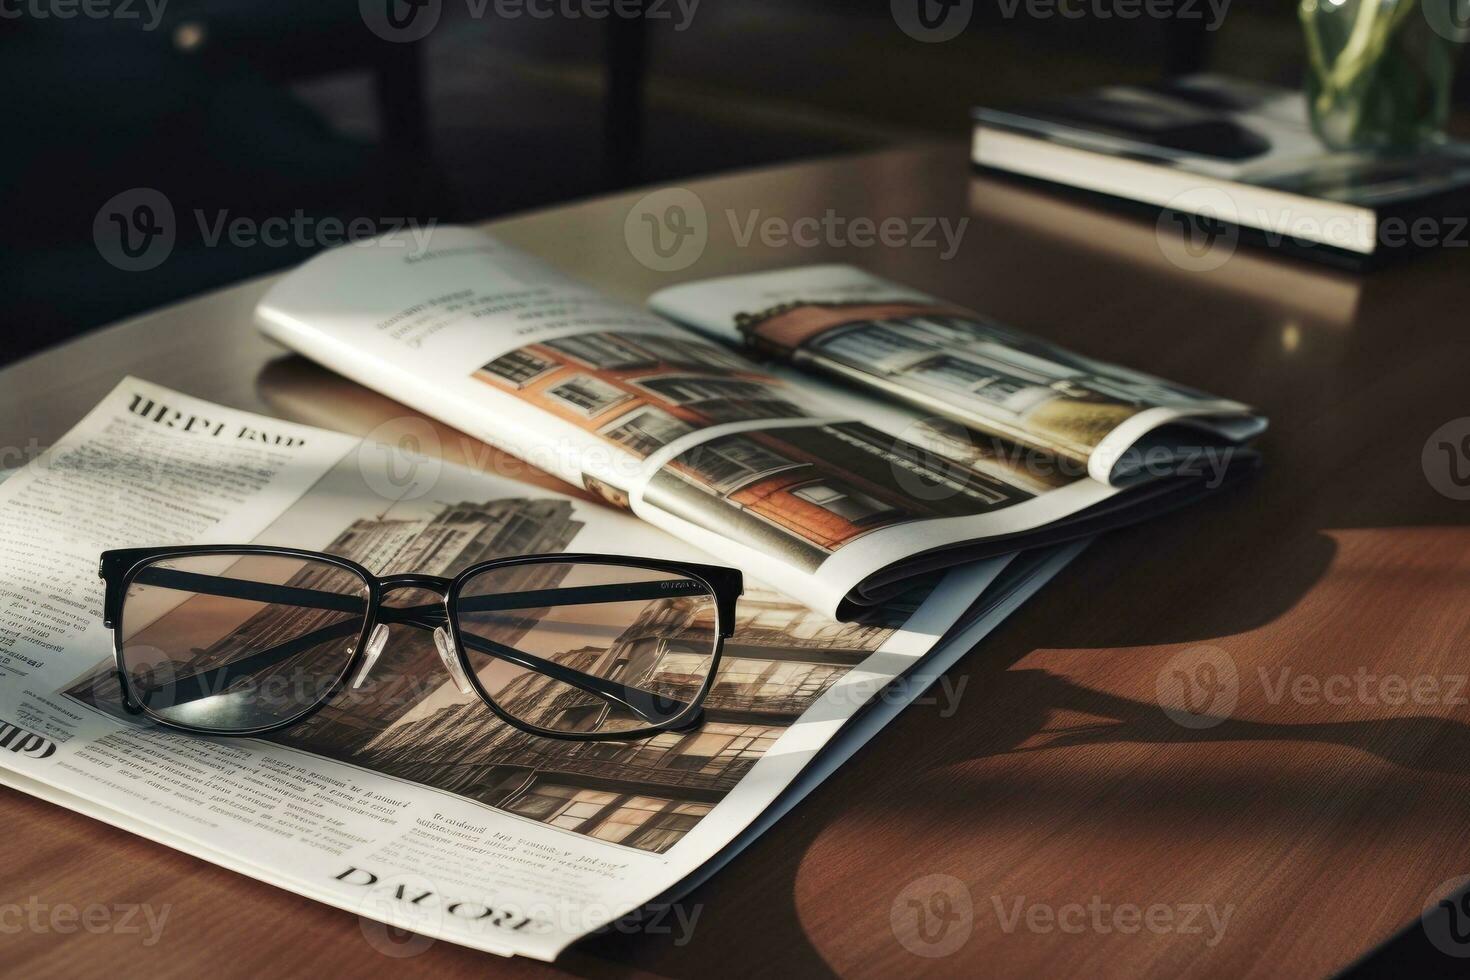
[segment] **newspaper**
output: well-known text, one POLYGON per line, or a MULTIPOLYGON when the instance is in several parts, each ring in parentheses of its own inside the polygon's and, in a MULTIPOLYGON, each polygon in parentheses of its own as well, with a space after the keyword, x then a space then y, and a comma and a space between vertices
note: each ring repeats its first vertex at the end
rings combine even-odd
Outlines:
MULTIPOLYGON (((695 284, 655 297, 655 305, 703 329, 706 336, 597 291, 475 229, 438 226, 425 244, 395 235, 323 253, 279 281, 259 304, 256 317, 264 332, 331 369, 520 457, 711 553, 733 557, 784 593, 838 618, 891 599, 936 570, 1028 548, 1085 537, 1220 487, 1255 461, 1239 444, 1265 425, 1243 405, 1207 397, 1056 350, 1048 362, 1040 344, 995 332, 983 352, 997 372, 1002 350, 1033 382, 994 380, 991 391, 1012 390, 1003 412, 1030 423, 1005 430, 1033 436, 1008 442, 955 421, 905 402, 804 374, 802 359, 758 364, 712 336, 738 343, 740 334, 719 325, 777 297, 856 295, 854 280, 820 270, 783 273, 778 294, 740 281, 695 284), (1056 453, 1062 432, 1089 446, 1056 453), (1112 479, 1125 459, 1128 480, 1112 479)), ((947 362, 963 359, 935 348, 947 362)))
MULTIPOLYGON (((668 903, 738 852, 1071 557, 1069 551, 956 569, 907 609, 839 623, 750 578, 702 725, 633 742, 572 742, 536 738, 504 725, 478 701, 460 694, 422 632, 395 632, 368 684, 345 692, 310 720, 264 739, 202 738, 147 725, 121 710, 110 632, 102 627, 98 553, 109 548, 190 543, 291 545, 356 557, 377 572, 447 573, 500 554, 571 550, 711 561, 708 556, 623 512, 334 433, 232 410, 129 377, 50 450, 0 485, 0 781, 229 868, 361 915, 369 941, 392 942, 377 922, 488 951, 550 959, 576 939, 658 901, 668 903), (425 540, 460 542, 423 558, 425 540)), ((661 914, 690 929, 698 910, 664 905, 661 914)))

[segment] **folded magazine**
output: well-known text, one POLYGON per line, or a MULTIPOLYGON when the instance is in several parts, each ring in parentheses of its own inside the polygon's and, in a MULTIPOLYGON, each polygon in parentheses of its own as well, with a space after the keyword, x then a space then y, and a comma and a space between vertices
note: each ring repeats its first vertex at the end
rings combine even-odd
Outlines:
POLYGON ((336 372, 522 458, 707 552, 729 557, 800 602, 840 619, 903 594, 944 568, 1090 536, 1217 490, 1253 468, 1257 455, 1247 446, 1267 422, 1247 406, 1061 348, 956 305, 847 266, 821 265, 682 284, 653 295, 646 310, 607 296, 473 228, 437 227, 426 243, 396 235, 323 253, 279 281, 258 305, 256 319, 265 333, 336 372))
MULTIPOLYGON (((952 570, 894 603, 840 622, 766 583, 739 555, 712 556, 621 510, 329 431, 241 412, 128 377, 61 440, 0 486, 0 782, 260 880, 359 914, 367 941, 402 949, 384 925, 497 953, 549 959, 582 936, 641 914, 654 934, 697 929, 698 907, 679 903, 680 896, 738 854, 1068 561, 1080 544, 1003 556, 952 570), (297 725, 259 737, 203 737, 153 725, 126 710, 98 573, 100 552, 117 548, 246 544, 307 549, 358 562, 375 573, 449 575, 487 560, 529 554, 587 553, 742 566, 745 587, 698 725, 628 741, 552 740, 508 724, 457 685, 427 633, 393 627, 371 673, 297 725)), ((181 683, 214 668, 219 650, 249 647, 282 626, 271 607, 220 623, 210 594, 175 593, 152 608, 136 637, 204 637, 175 675, 181 683)), ((557 637, 569 658, 594 645, 614 656, 681 656, 650 643, 646 626, 631 622, 620 633, 595 620, 557 637)), ((514 696, 541 715, 582 708, 561 699, 549 678, 531 675, 514 696)), ((940 685, 949 711, 963 691, 940 685)))

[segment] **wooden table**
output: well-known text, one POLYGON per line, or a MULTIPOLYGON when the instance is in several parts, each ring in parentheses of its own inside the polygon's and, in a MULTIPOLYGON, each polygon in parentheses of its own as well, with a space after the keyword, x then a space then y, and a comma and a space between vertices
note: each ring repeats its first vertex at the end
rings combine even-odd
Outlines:
MULTIPOLYGON (((982 974, 1322 975, 1341 969, 1414 920, 1439 883, 1470 871, 1470 717, 1459 684, 1470 667, 1470 504, 1437 492, 1420 455, 1439 426, 1468 414, 1470 276, 1462 248, 1362 279, 1243 250, 1214 271, 1183 271, 1149 219, 1120 216, 969 173, 963 148, 947 146, 804 164, 689 183, 709 214, 709 245, 698 263, 676 274, 643 267, 624 243, 624 221, 637 192, 493 223, 502 237, 630 300, 679 279, 819 261, 853 261, 1087 352, 1260 405, 1273 419, 1262 476, 1230 496, 1104 538, 953 671, 951 685, 965 684, 957 713, 915 706, 736 862, 689 898, 700 915, 689 943, 662 936, 603 936, 573 949, 558 966, 575 974, 982 974), (779 245, 736 237, 750 217, 820 218, 830 209, 839 217, 970 218, 959 253, 946 262, 938 249, 779 245), (1180 725, 1161 709, 1159 689, 1222 657, 1237 673, 1231 718, 1210 728, 1180 725), (1398 703, 1395 676, 1438 692, 1427 704, 1398 703), (919 936, 910 897, 932 912, 919 936)), ((0 793, 0 903, 148 903, 172 907, 161 941, 144 949, 137 935, 5 935, 8 973, 239 975, 273 973, 545 976, 553 970, 527 961, 505 962, 441 942, 412 959, 388 960, 365 941, 357 919, 14 793, 0 793)), ((259 279, 118 325, 0 372, 0 446, 46 445, 128 372, 227 404, 363 433, 406 410, 284 354, 255 333, 250 311, 269 281, 259 279)))

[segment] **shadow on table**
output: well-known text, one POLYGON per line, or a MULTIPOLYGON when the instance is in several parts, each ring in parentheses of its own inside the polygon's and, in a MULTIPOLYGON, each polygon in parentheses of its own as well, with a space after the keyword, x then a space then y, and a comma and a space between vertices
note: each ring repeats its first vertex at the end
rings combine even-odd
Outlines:
MULTIPOLYGON (((1175 652, 1147 650, 1181 644, 1209 644, 1262 629, 1293 612, 1339 560, 1343 529, 1385 534, 1393 529, 1458 528, 1470 522, 1470 509, 1435 492, 1420 465, 1419 448, 1438 425, 1462 412, 1457 380, 1470 344, 1410 320, 1411 344, 1386 316, 1364 314, 1387 301, 1368 293, 1357 301, 1365 324, 1307 335, 1295 357, 1317 359, 1300 377, 1261 354, 1252 396, 1272 415, 1296 421, 1266 435, 1264 472, 1237 490, 1136 527, 1109 534, 949 673, 969 680, 964 709, 968 724, 936 731, 932 711, 908 710, 885 733, 717 876, 684 899, 704 916, 689 946, 674 946, 666 936, 609 933, 580 942, 558 965, 579 973, 605 972, 609 962, 671 974, 731 975, 750 961, 751 944, 770 951, 772 966, 792 975, 830 975, 833 971, 804 930, 796 883, 803 858, 827 831, 863 808, 880 807, 890 814, 934 808, 959 810, 1023 799, 1026 818, 1074 812, 1079 795, 1100 794, 1121 778, 1138 819, 1186 819, 1217 811, 1223 800, 1258 799, 1262 826, 1322 804, 1310 780, 1269 780, 1261 772, 1215 764, 1206 770, 1118 774, 1073 772, 964 778, 966 762, 1051 748, 1141 744, 1319 743, 1347 747, 1395 768, 1382 782, 1405 797, 1383 820, 1407 820, 1411 811, 1447 806, 1454 789, 1416 796, 1406 775, 1425 772, 1451 777, 1470 773, 1470 729, 1457 722, 1430 716, 1352 717, 1328 707, 1326 718, 1298 724, 1202 716, 1199 728, 1171 721, 1156 702, 1097 690, 1053 671, 1014 667, 1036 649, 1115 657, 1120 669, 1153 677, 1175 652), (1059 712, 1087 716, 1079 723, 1053 728, 1059 712), (885 782, 881 800, 871 792, 875 774, 885 782), (1368 389, 1373 397, 1347 399, 1342 392, 1368 389)), ((288 418, 363 434, 410 411, 295 357, 269 364, 258 380, 263 398, 288 418)), ((481 444, 437 426, 443 444, 461 453, 481 444)), ((1449 570, 1408 567, 1402 574, 1435 574, 1449 570)), ((1330 643, 1331 636, 1307 636, 1299 642, 1330 643)), ((1394 302, 1413 305, 1397 288, 1394 302)))

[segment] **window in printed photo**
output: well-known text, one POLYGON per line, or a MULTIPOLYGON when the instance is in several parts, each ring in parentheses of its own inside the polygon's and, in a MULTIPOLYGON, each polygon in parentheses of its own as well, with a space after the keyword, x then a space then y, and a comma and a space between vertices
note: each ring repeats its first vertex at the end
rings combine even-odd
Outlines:
POLYGON ((760 478, 805 464, 781 455, 748 438, 735 436, 697 447, 679 457, 679 462, 689 467, 715 491, 722 494, 731 492, 760 478))
POLYGON ((848 484, 835 480, 825 480, 810 483, 794 489, 793 495, 855 524, 880 518, 896 512, 894 508, 848 484))
POLYGON ((551 361, 538 357, 523 348, 508 352, 484 365, 481 370, 510 383, 519 389, 556 366, 551 361))
POLYGON ((698 368, 751 373, 755 369, 753 365, 734 354, 711 344, 696 340, 655 335, 645 335, 638 338, 639 345, 657 355, 661 361, 675 367, 698 368))
POLYGON ((645 406, 617 418, 599 433, 605 437, 627 448, 631 451, 645 457, 652 454, 671 442, 692 431, 693 427, 659 408, 652 406, 645 406))
POLYGON ((702 415, 708 422, 715 423, 772 418, 804 417, 808 414, 793 401, 781 397, 783 389, 775 384, 739 379, 689 375, 676 375, 639 379, 635 384, 653 393, 666 402, 688 408, 702 415))
POLYGON ((623 370, 656 365, 657 360, 650 352, 624 338, 608 333, 589 333, 544 341, 545 346, 555 349, 599 370, 623 370))
POLYGON ((881 322, 870 322, 834 332, 830 337, 818 339, 816 346, 858 364, 877 369, 891 369, 902 366, 914 357, 933 352, 932 342, 903 330, 899 327, 881 322))
POLYGON ((549 389, 548 393, 553 397, 589 417, 595 417, 610 408, 632 398, 629 393, 609 383, 592 376, 579 374, 549 389))

